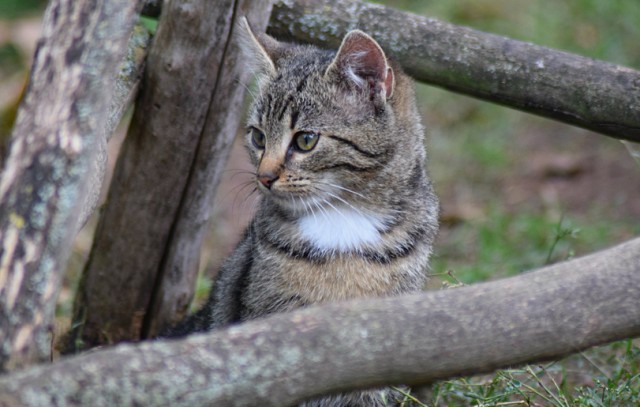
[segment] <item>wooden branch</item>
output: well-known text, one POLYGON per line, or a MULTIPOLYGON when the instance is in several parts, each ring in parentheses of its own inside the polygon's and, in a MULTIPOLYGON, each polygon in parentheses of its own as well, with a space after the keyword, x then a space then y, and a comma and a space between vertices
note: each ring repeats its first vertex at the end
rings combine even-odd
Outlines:
POLYGON ((126 112, 131 106, 137 94, 144 69, 147 51, 151 41, 151 36, 148 30, 142 25, 138 24, 134 28, 128 43, 125 57, 120 64, 114 87, 113 97, 109 105, 106 124, 102 134, 97 139, 97 152, 95 160, 91 163, 89 187, 80 212, 78 227, 82 227, 93 213, 98 203, 103 184, 107 166, 107 144, 126 112))
POLYGON ((351 29, 359 28, 374 36, 384 49, 399 61, 407 72, 418 80, 482 99, 578 126, 620 139, 640 141, 640 72, 624 67, 471 29, 365 2, 336 0, 317 1, 309 0, 288 0, 275 3, 268 32, 278 37, 336 48, 344 34, 351 29))
POLYGON ((209 204, 226 157, 226 152, 238 124, 238 115, 229 113, 238 108, 244 89, 240 83, 229 87, 243 66, 228 66, 235 58, 235 45, 230 43, 232 28, 240 14, 255 8, 266 22, 268 16, 267 1, 229 0, 222 1, 188 0, 177 2, 166 2, 148 58, 144 82, 129 132, 122 148, 105 209, 98 226, 91 254, 82 278, 74 308, 74 329, 67 339, 66 351, 124 340, 136 340, 157 326, 157 313, 172 312, 161 324, 177 319, 176 313, 184 313, 191 299, 203 229, 207 221, 209 204), (162 283, 164 278, 172 279, 170 284, 162 283), (190 283, 188 287, 181 285, 185 280, 190 283), (160 288, 162 293, 152 294, 160 288))
MULTIPOLYGON (((234 34, 229 38, 224 57, 223 66, 219 73, 202 132, 201 139, 172 232, 171 237, 159 274, 157 286, 151 305, 147 312, 143 338, 155 337, 160 332, 174 325, 185 316, 193 297, 199 265, 201 246, 209 223, 214 196, 242 118, 242 104, 245 93, 245 87, 249 81, 246 61, 242 60, 238 36, 234 34)), ((256 30, 265 31, 271 11, 271 1, 253 1, 240 1, 233 21, 239 16, 245 16, 256 30)))
POLYGON ((552 359, 606 342, 640 335, 640 242, 639 238, 604 251, 505 280, 403 297, 334 304, 283 314, 179 341, 164 341, 122 346, 94 352, 0 378, 0 405, 57 406, 85 405, 286 406, 325 393, 388 384, 420 385, 454 376, 485 372, 501 367, 552 359))
POLYGON ((35 54, 29 86, 15 124, 10 154, 0 182, 0 307, 0 372, 47 359, 50 353, 50 328, 62 274, 77 227, 79 206, 86 190, 90 163, 94 160, 97 140, 106 122, 105 111, 111 96, 117 65, 124 53, 126 42, 136 17, 136 3, 124 0, 107 0, 88 2, 68 0, 51 0, 45 13, 42 34, 35 54))

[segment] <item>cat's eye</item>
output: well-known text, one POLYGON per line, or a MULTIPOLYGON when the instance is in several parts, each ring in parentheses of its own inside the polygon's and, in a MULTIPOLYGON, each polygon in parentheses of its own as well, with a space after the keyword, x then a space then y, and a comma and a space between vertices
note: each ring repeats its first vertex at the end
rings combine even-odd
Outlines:
POLYGON ((249 131, 251 135, 251 139, 254 146, 259 149, 264 149, 266 144, 266 138, 265 134, 261 131, 254 127, 249 127, 249 131))
POLYGON ((319 134, 311 132, 299 132, 294 135, 294 141, 296 149, 303 152, 307 152, 312 150, 316 145, 319 139, 319 134))

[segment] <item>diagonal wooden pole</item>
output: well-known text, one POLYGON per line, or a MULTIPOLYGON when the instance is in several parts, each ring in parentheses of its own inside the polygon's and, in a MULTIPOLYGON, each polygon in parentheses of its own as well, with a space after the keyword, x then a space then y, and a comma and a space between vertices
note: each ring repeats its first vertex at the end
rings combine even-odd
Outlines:
POLYGON ((78 215, 90 178, 90 167, 95 159, 97 140, 103 133, 107 118, 106 111, 110 102, 118 64, 123 57, 127 41, 137 16, 137 3, 127 0, 51 0, 45 13, 42 32, 35 55, 28 89, 19 110, 13 133, 9 156, 0 180, 0 372, 47 359, 49 355, 55 304, 72 241, 77 231, 78 215))

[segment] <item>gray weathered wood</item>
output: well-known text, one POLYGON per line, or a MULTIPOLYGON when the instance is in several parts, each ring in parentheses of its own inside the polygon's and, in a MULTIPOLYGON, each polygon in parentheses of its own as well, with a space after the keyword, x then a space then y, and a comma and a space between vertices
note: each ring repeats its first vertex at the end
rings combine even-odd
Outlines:
POLYGON ((11 150, 0 183, 0 350, 0 372, 49 358, 55 304, 65 266, 78 223, 78 212, 87 188, 89 168, 95 157, 97 139, 101 135, 107 119, 105 112, 111 97, 117 66, 125 51, 126 42, 136 17, 136 2, 121 0, 81 1, 67 0, 52 0, 45 11, 42 33, 36 51, 28 89, 19 110, 12 136, 11 150))
MULTIPOLYGON (((193 297, 199 265, 201 246, 209 223, 214 195, 229 155, 232 142, 238 130, 242 115, 242 104, 249 79, 247 69, 248 61, 244 61, 239 46, 239 38, 237 34, 230 35, 224 56, 224 64, 217 78, 216 85, 190 175, 171 235, 171 240, 159 271, 158 284, 153 296, 153 301, 146 317, 143 336, 152 337, 181 320, 185 315, 193 297)), ((246 16, 254 29, 264 32, 271 12, 271 0, 254 1, 238 1, 235 22, 239 16, 246 16)))
POLYGON ((138 23, 134 28, 128 43, 126 55, 120 65, 114 86, 113 97, 109 104, 106 124, 100 137, 97 138, 97 152, 96 157, 91 164, 89 185, 81 209, 78 227, 83 227, 96 208, 102 189, 107 166, 107 144, 126 112, 131 106, 137 94, 145 64, 146 53, 151 40, 151 36, 148 30, 138 23))
POLYGON ((89 405, 286 406, 323 393, 387 384, 425 384, 449 377, 489 371, 501 367, 555 358, 606 342, 640 335, 640 242, 639 238, 604 251, 508 279, 459 288, 402 297, 334 304, 283 314, 179 341, 162 341, 117 347, 70 358, 54 364, 0 378, 0 405, 59 406, 89 405))
POLYGON ((632 69, 447 23, 436 19, 424 17, 361 1, 328 0, 324 1, 304 0, 288 0, 275 3, 269 29, 270 34, 299 42, 308 42, 327 47, 337 47, 344 34, 354 28, 362 29, 376 38, 387 52, 397 59, 408 73, 418 80, 479 98, 582 127, 617 138, 640 141, 640 72, 632 69))
POLYGON ((74 308, 74 329, 68 337, 66 350, 125 340, 136 340, 143 336, 146 327, 156 328, 156 318, 146 316, 153 303, 158 311, 182 312, 190 300, 193 287, 177 287, 172 279, 193 280, 192 270, 197 268, 197 259, 185 260, 183 253, 197 256, 207 211, 201 207, 208 204, 220 172, 202 177, 203 166, 218 172, 223 165, 228 142, 235 133, 237 114, 218 124, 209 116, 217 112, 226 113, 238 105, 239 95, 245 91, 240 84, 234 84, 233 89, 226 88, 231 81, 224 73, 234 75, 236 69, 226 65, 226 54, 235 52, 229 44, 230 33, 240 14, 252 7, 264 9, 265 1, 227 0, 222 1, 189 0, 166 2, 148 58, 144 81, 129 132, 121 151, 106 205, 98 226, 90 257, 81 280, 74 308), (162 294, 154 297, 153 291, 162 286, 162 294), (171 279, 168 285, 163 287, 162 278, 171 279), (191 197, 185 202, 185 193, 200 195, 191 197), (213 185, 196 184, 204 179, 213 185), (172 295, 167 288, 174 288, 178 294, 172 295), (167 299, 177 302, 167 307, 167 299), (216 160, 207 165, 202 160, 216 160), (193 227, 192 234, 183 228, 193 227), (189 267, 182 270, 175 267, 189 267))

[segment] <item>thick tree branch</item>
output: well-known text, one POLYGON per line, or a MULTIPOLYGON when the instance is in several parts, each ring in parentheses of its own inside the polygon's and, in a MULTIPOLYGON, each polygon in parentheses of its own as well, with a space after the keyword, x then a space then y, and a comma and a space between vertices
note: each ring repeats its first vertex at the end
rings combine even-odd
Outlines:
POLYGON ((365 2, 336 0, 317 1, 311 0, 288 0, 275 3, 268 31, 273 35, 298 41, 336 47, 349 29, 359 28, 373 35, 387 51, 399 61, 408 73, 418 80, 479 98, 582 127, 617 138, 640 141, 640 72, 624 67, 471 29, 365 2))
MULTIPOLYGON (((146 316, 143 337, 154 337, 161 331, 175 324, 184 317, 192 300, 199 266, 201 246, 208 227, 215 193, 228 158, 233 140, 237 134, 242 114, 242 105, 249 74, 240 49, 239 38, 236 32, 237 27, 233 27, 227 40, 221 68, 216 83, 196 154, 171 234, 171 241, 164 256, 158 275, 156 290, 146 316)), ((232 23, 236 25, 240 17, 246 17, 255 29, 264 33, 271 10, 271 0, 252 1, 239 1, 232 23)))
POLYGON ((51 0, 45 14, 42 34, 35 54, 29 86, 17 117, 9 156, 0 183, 0 367, 0 371, 10 369, 48 358, 50 351, 49 333, 62 274, 78 224, 77 214, 87 188, 90 163, 94 161, 97 140, 101 135, 107 119, 105 113, 111 96, 117 65, 122 58, 128 37, 136 17, 136 2, 121 0, 78 1, 68 0, 51 0))
POLYGON ((167 1, 147 60, 144 82, 128 134, 121 151, 106 206, 97 229, 91 254, 83 275, 74 306, 74 328, 66 343, 66 351, 73 351, 79 343, 83 347, 128 340, 136 340, 178 318, 186 311, 194 289, 201 242, 208 219, 210 202, 239 122, 238 112, 245 89, 235 81, 244 79, 241 74, 246 64, 236 63, 237 49, 232 29, 240 15, 251 14, 266 27, 270 6, 270 1, 227 0, 214 2, 207 0, 167 1))
POLYGON ((67 359, 49 366, 39 367, 0 379, 0 405, 48 406, 95 405, 156 405, 277 406, 292 405, 306 398, 325 393, 385 384, 424 384, 458 375, 485 372, 500 367, 555 358, 606 342, 640 335, 640 238, 611 249, 508 279, 460 288, 402 297, 335 304, 283 314, 179 341, 124 345, 67 359))

